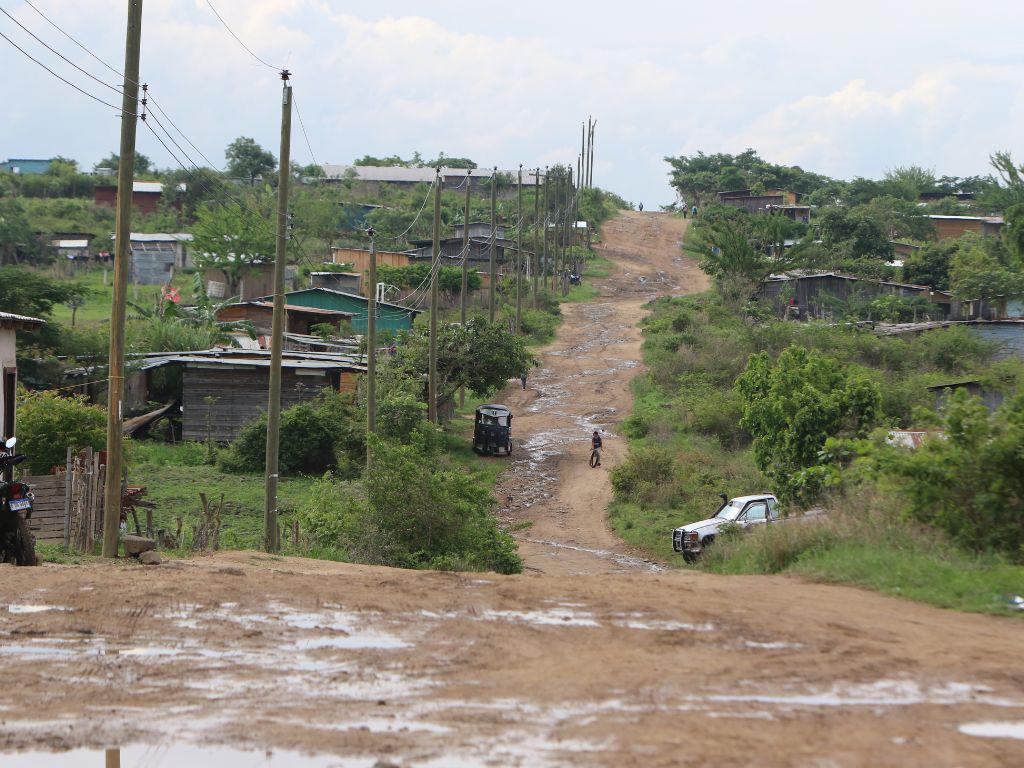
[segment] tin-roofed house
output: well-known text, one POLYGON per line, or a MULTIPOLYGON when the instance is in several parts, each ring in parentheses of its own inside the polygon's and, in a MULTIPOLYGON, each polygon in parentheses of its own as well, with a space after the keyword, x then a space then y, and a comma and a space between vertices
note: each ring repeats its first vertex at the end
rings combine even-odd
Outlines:
MULTIPOLYGON (((369 303, 369 298, 360 295, 324 288, 309 288, 285 293, 285 300, 288 305, 304 307, 311 307, 353 313, 351 324, 355 333, 362 334, 366 332, 369 303)), ((388 302, 377 302, 377 332, 409 330, 420 311, 388 302)), ((263 296, 262 301, 273 301, 273 296, 263 296)))
POLYGON ((16 337, 17 331, 33 331, 46 324, 41 319, 0 311, 0 437, 8 438, 15 435, 16 397, 17 378, 16 337))

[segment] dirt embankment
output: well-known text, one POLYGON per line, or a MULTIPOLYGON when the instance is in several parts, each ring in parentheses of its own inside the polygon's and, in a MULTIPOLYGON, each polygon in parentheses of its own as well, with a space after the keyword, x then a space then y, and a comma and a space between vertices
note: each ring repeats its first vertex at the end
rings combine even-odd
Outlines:
MULTIPOLYGON (((677 254, 681 221, 656 214, 627 214, 606 226, 604 250, 621 268, 602 284, 599 301, 568 308, 566 320, 526 393, 509 391, 524 452, 506 479, 507 516, 535 523, 521 535, 529 571, 521 576, 426 573, 230 552, 150 569, 113 563, 21 569, 0 566, 0 751, 143 745, 146 765, 307 765, 306 760, 279 750, 322 755, 309 766, 746 766, 1016 766, 1024 764, 1024 678, 1021 622, 943 611, 849 588, 809 584, 785 577, 721 577, 685 570, 656 570, 617 541, 603 524, 609 489, 605 472, 625 451, 614 429, 629 407, 628 382, 640 360, 635 324, 649 295, 698 288, 700 275, 677 254), (586 467, 586 436, 594 423, 611 432, 604 468, 586 467), (214 746, 277 751, 278 757, 230 764, 214 746), (184 743, 204 745, 198 756, 177 750, 184 743)), ((0 755, 0 765, 103 765, 98 752, 82 762, 0 755)))

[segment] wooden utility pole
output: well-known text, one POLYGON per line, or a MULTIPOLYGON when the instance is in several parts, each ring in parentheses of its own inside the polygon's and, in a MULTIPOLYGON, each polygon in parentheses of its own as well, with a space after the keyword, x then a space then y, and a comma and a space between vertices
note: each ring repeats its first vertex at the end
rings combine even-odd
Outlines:
POLYGON ((592 124, 590 130, 589 153, 588 187, 593 187, 593 175, 594 153, 594 139, 596 128, 596 119, 592 124))
POLYGON ((265 547, 268 552, 277 552, 280 548, 278 522, 277 491, 279 472, 282 359, 285 316, 284 279, 287 256, 286 250, 289 224, 288 201, 290 170, 290 148, 292 89, 288 81, 290 73, 285 69, 281 74, 283 84, 278 192, 277 199, 277 224, 274 279, 274 296, 267 424, 265 499, 265 547))
POLYGON ((546 291, 548 284, 547 270, 549 269, 548 248, 549 201, 548 186, 548 167, 545 167, 544 184, 543 194, 544 198, 544 213, 542 225, 543 229, 542 238, 542 254, 543 276, 542 281, 546 291))
MULTIPOLYGON (((465 327, 467 320, 469 251, 470 229, 470 203, 472 171, 467 169, 464 211, 464 230, 462 254, 462 270, 460 320, 462 326, 465 327)), ((465 387, 460 387, 459 394, 459 400, 460 408, 465 406, 465 387)))
POLYGON ((124 390, 125 326, 128 276, 130 269, 130 240, 138 102, 138 84, 141 38, 142 0, 129 0, 126 39, 116 211, 115 258, 109 344, 109 367, 107 433, 107 465, 104 489, 104 515, 102 556, 115 559, 118 554, 120 518, 122 499, 123 448, 122 405, 124 390))
POLYGON ((538 239, 540 220, 540 169, 538 166, 535 173, 534 195, 535 209, 534 214, 532 268, 532 305, 535 310, 537 307, 537 300, 539 289, 540 255, 538 239))
POLYGON ((518 196, 517 211, 518 224, 517 229, 516 279, 515 283, 516 297, 515 322, 514 331, 517 336, 520 331, 522 307, 521 297, 522 289, 522 235, 523 221, 522 198, 522 164, 520 164, 518 174, 517 198, 518 196))
POLYGON ((565 273, 568 259, 571 255, 571 239, 570 235, 571 231, 570 227, 574 227, 575 223, 572 216, 573 208, 573 169, 569 165, 566 189, 565 220, 565 232, 563 240, 563 295, 567 295, 569 290, 568 277, 565 273))
MULTIPOLYGON (((376 324, 377 306, 377 260, 374 237, 375 232, 372 227, 366 231, 370 239, 369 286, 366 343, 367 381, 367 432, 371 434, 375 432, 376 402, 376 366, 377 344, 376 324)), ((367 467, 370 463, 370 452, 368 447, 367 452, 367 467)))
POLYGON ((496 244, 497 218, 496 209, 497 167, 495 166, 492 171, 491 186, 491 227, 489 249, 489 278, 490 282, 489 293, 489 320, 492 324, 496 318, 496 301, 497 285, 496 262, 496 244))
POLYGON ((561 265, 560 253, 561 249, 561 233, 564 214, 562 206, 562 192, 563 180, 560 176, 556 181, 554 193, 554 198, 556 215, 554 219, 552 233, 553 259, 552 286, 552 292, 558 295, 561 289, 561 279, 560 275, 561 265))
POLYGON ((438 274, 440 267, 440 225, 442 182, 439 166, 436 172, 434 209, 432 260, 431 264, 430 297, 429 358, 428 383, 428 420, 433 424, 438 423, 437 402, 437 340, 438 318, 438 274))

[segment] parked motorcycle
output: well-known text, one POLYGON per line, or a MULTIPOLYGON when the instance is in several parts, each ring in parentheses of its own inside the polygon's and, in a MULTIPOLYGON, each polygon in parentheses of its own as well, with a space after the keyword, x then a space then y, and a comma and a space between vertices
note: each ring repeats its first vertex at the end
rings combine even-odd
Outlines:
POLYGON ((0 452, 0 562, 31 566, 38 564, 35 548, 34 536, 30 533, 27 520, 31 517, 34 497, 28 485, 18 481, 6 481, 10 468, 27 458, 24 454, 14 454, 17 439, 13 437, 6 440, 3 445, 4 450, 0 452))

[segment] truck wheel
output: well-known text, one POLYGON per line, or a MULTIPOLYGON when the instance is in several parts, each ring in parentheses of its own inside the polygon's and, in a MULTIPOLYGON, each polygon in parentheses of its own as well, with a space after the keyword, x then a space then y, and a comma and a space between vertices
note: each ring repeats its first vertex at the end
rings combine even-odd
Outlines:
POLYGON ((36 555, 34 538, 28 528, 27 521, 19 515, 15 535, 15 556, 16 564, 20 566, 34 566, 38 565, 38 560, 36 555))

